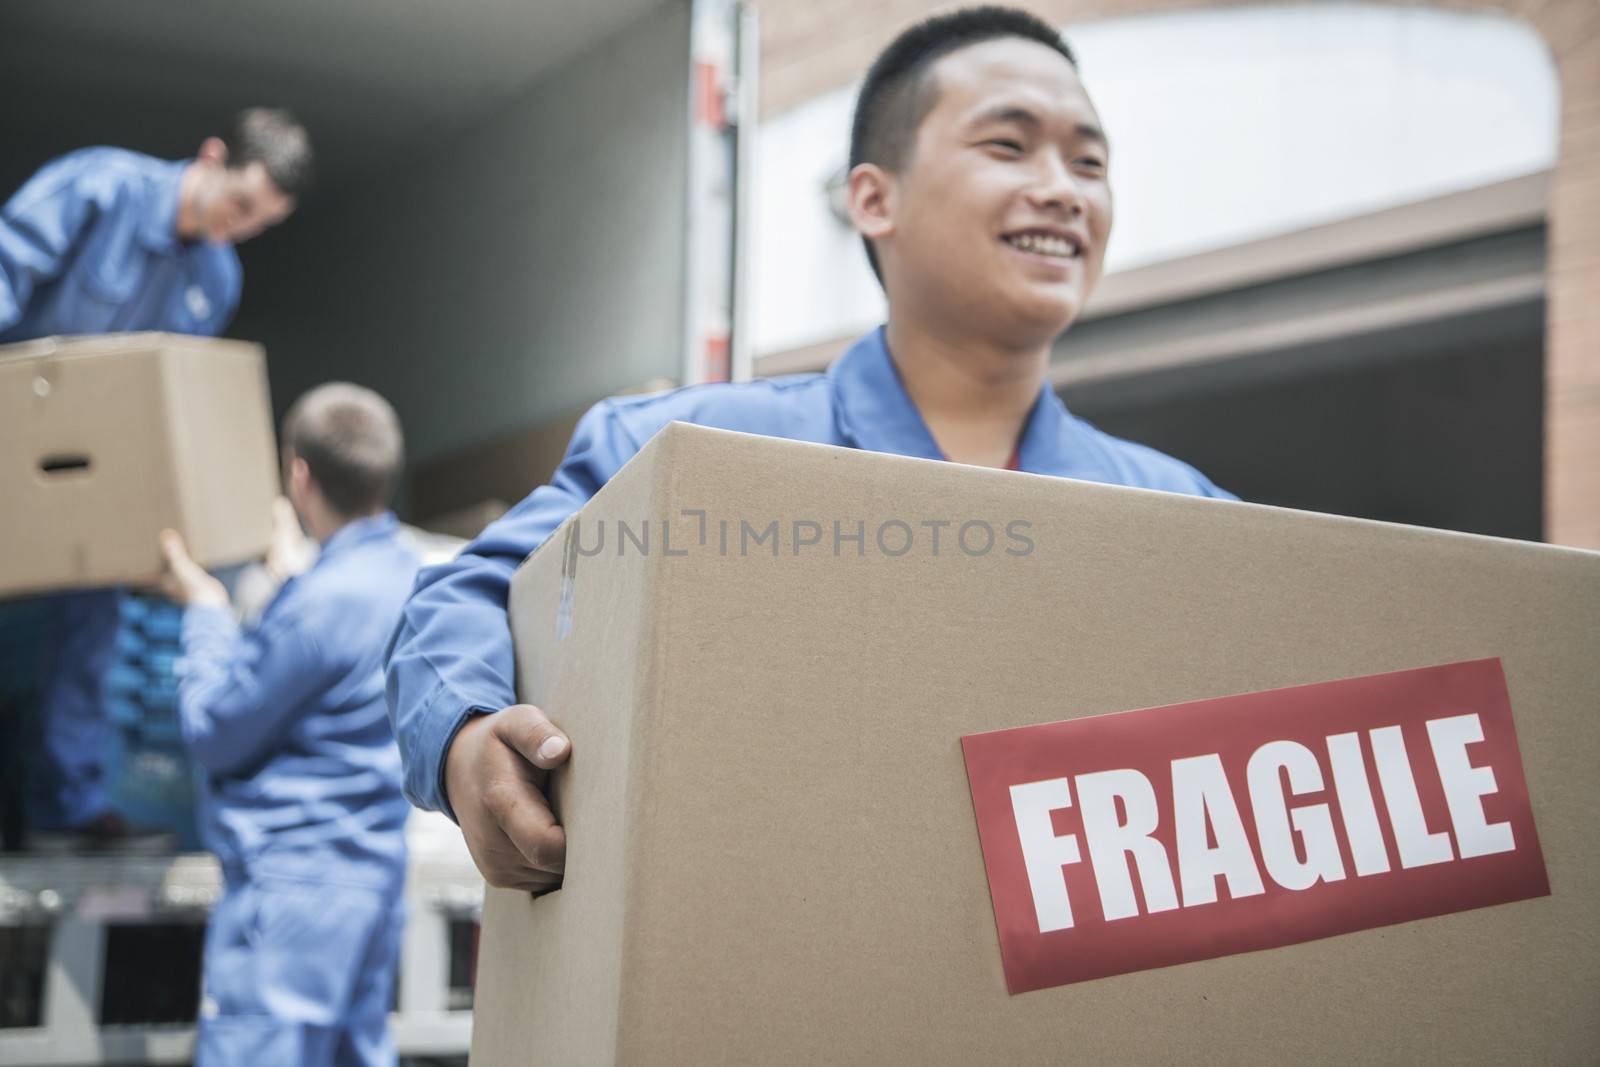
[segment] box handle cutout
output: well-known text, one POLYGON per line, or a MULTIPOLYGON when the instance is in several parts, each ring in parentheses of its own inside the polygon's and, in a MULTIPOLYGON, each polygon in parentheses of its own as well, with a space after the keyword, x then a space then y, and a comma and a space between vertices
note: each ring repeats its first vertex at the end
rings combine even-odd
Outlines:
POLYGON ((40 458, 39 465, 40 472, 47 476, 67 474, 73 472, 86 472, 91 469, 92 463, 89 456, 81 454, 54 454, 40 458))

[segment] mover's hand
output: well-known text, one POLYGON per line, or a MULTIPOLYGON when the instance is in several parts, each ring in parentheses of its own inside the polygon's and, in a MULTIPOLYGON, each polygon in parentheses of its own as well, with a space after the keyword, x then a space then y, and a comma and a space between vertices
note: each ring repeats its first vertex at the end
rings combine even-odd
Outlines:
POLYGON ((270 576, 280 584, 307 571, 315 555, 315 545, 303 532, 292 504, 286 497, 280 496, 274 500, 272 508, 272 525, 269 546, 264 559, 264 565, 270 576))
POLYGON ((570 740, 533 705, 519 704, 493 714, 474 715, 459 729, 446 754, 446 793, 476 865, 490 885, 538 892, 559 887, 564 867, 566 838, 542 792, 550 769, 566 761, 571 749, 570 740))
POLYGON ((171 529, 162 531, 160 541, 166 567, 158 586, 165 595, 185 606, 200 605, 229 608, 229 599, 225 587, 191 558, 181 535, 171 529))

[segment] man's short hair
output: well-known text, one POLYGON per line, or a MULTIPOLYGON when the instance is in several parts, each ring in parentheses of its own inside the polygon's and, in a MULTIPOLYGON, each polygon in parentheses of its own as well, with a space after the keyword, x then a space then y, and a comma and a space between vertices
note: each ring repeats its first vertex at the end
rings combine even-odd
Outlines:
POLYGON ((404 463, 404 444, 398 417, 389 403, 372 390, 349 383, 337 382, 320 385, 298 398, 285 417, 283 431, 285 449, 306 462, 311 475, 332 508, 342 516, 355 517, 374 513, 386 507, 395 489, 404 463))
MULTIPOLYGON (((1076 59, 1056 28, 1029 12, 1010 7, 981 6, 931 17, 906 29, 881 52, 869 68, 857 99, 852 128, 849 169, 863 163, 873 163, 892 173, 900 170, 909 160, 920 124, 938 101, 937 85, 929 70, 942 57, 966 47, 998 38, 1015 37, 1038 42, 1056 51, 1076 68, 1076 59)), ((863 238, 869 262, 880 283, 883 279, 870 239, 863 238)))
POLYGON ((310 186, 313 157, 309 134, 287 109, 253 108, 239 112, 235 119, 233 139, 228 143, 230 167, 241 168, 255 162, 261 163, 277 188, 287 196, 298 197, 310 186))

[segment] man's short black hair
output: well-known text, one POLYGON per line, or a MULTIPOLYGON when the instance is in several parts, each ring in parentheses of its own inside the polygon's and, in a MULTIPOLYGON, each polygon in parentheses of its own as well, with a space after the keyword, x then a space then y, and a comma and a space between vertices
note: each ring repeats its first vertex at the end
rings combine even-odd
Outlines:
POLYGON ((389 403, 372 390, 348 383, 336 382, 318 386, 297 399, 285 418, 283 433, 285 450, 306 462, 312 477, 331 507, 343 517, 354 518, 378 512, 388 505, 404 463, 404 444, 398 417, 389 403))
POLYGON ((287 196, 298 197, 310 186, 313 157, 309 134, 288 110, 265 108, 251 108, 240 112, 235 118, 233 137, 228 143, 229 167, 240 168, 259 161, 278 189, 287 196))
MULTIPOLYGON (((932 17, 907 28, 882 51, 868 70, 857 100, 852 129, 849 168, 869 162, 895 173, 908 162, 920 124, 937 101, 937 86, 928 71, 937 60, 962 48, 999 38, 1015 37, 1038 42, 1056 51, 1076 68, 1076 59, 1058 31, 1043 19, 1017 8, 982 5, 932 17)), ((882 276, 870 239, 863 238, 870 264, 881 282, 882 276)))

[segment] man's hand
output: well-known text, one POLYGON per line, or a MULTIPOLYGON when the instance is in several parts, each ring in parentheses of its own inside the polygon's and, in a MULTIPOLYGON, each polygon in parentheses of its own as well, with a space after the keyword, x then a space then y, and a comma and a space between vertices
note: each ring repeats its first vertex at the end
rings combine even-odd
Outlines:
POLYGON ((159 581, 159 588, 166 595, 184 606, 199 605, 228 608, 230 603, 225 587, 191 558, 181 535, 171 529, 162 531, 160 541, 166 568, 159 581))
POLYGON ((571 751, 570 740, 534 706, 519 703, 494 714, 474 714, 457 732, 446 754, 445 784, 448 798, 477 867, 491 886, 541 892, 560 886, 565 858, 565 834, 552 813, 543 791, 549 770, 565 762, 571 751))
POLYGON ((280 496, 273 501, 271 532, 269 546, 264 559, 264 566, 275 583, 280 584, 307 571, 316 554, 316 546, 304 533, 292 504, 286 497, 280 496))

